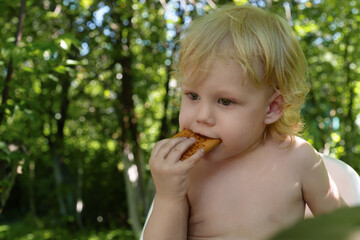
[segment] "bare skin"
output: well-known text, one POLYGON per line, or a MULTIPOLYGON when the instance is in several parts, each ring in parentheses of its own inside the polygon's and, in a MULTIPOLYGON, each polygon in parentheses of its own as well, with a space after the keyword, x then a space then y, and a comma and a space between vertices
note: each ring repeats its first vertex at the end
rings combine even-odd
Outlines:
POLYGON ((279 230, 294 223, 303 217, 306 203, 315 215, 331 211, 345 204, 338 192, 336 186, 332 185, 323 162, 314 149, 306 141, 295 137, 292 142, 289 137, 284 141, 275 140, 270 134, 265 139, 263 134, 267 125, 276 122, 282 116, 281 95, 269 87, 256 88, 246 81, 243 73, 236 64, 230 61, 217 61, 205 80, 194 86, 182 85, 183 94, 179 119, 180 126, 209 137, 220 138, 222 143, 205 156, 201 150, 185 161, 179 161, 181 154, 193 144, 193 140, 184 138, 165 139, 157 143, 153 150, 149 163, 156 189, 154 208, 144 232, 144 240, 181 239, 197 240, 208 239, 266 239, 279 230))
POLYGON ((279 143, 268 138, 267 144, 259 145, 256 150, 239 161, 232 159, 222 162, 209 163, 205 160, 200 162, 193 170, 190 175, 190 186, 187 194, 191 208, 189 222, 188 239, 266 239, 281 229, 294 223, 304 217, 305 200, 315 214, 326 212, 345 204, 330 184, 326 170, 321 160, 309 144, 298 138, 287 148, 273 147, 279 143))

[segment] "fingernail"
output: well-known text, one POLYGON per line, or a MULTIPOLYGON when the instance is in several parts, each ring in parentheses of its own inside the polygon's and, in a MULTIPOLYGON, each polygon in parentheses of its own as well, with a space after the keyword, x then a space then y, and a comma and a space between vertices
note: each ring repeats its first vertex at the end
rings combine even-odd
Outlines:
POLYGON ((192 142, 196 142, 196 138, 192 137, 188 139, 192 141, 192 142))

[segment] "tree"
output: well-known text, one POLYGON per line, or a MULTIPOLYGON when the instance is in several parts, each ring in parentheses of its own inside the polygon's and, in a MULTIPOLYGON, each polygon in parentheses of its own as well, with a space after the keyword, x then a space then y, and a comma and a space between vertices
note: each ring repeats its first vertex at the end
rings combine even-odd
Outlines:
MULTIPOLYGON (((0 152, 1 170, 3 175, 0 180, 2 183, 0 187, 1 198, 0 213, 1 214, 9 196, 12 188, 14 184, 17 173, 17 169, 22 159, 17 157, 23 155, 13 154, 5 142, 0 142, 0 152)), ((13 58, 10 54, 7 70, 6 77, 2 85, 2 97, 0 103, 0 125, 2 123, 6 116, 5 116, 7 111, 11 111, 11 106, 8 106, 9 94, 10 83, 12 79, 14 65, 13 58)), ((16 32, 14 46, 18 47, 21 41, 25 16, 25 12, 26 0, 22 0, 20 9, 19 14, 18 23, 16 32)))
MULTIPOLYGON (((58 219, 63 226, 90 227, 98 226, 131 228, 138 235, 155 192, 148 165, 148 158, 156 141, 173 135, 178 129, 177 119, 180 95, 178 83, 171 75, 172 58, 178 47, 177 42, 179 35, 191 20, 211 10, 214 4, 218 6, 233 1, 165 1, 91 0, 19 1, 3 0, 0 9, 0 84, 0 137, 1 199, 8 199, 0 220, 13 215, 25 215, 30 212, 33 217, 46 217, 58 219), (22 4, 26 7, 26 17, 21 25, 19 14, 22 4), (22 31, 22 40, 16 40, 22 31)), ((304 136, 318 150, 342 159, 359 171, 359 106, 359 51, 357 47, 359 27, 359 5, 355 0, 345 3, 333 0, 321 1, 307 1, 235 0, 237 4, 250 3, 285 16, 293 27, 302 45, 309 63, 309 78, 311 89, 302 114, 306 124, 304 136)))

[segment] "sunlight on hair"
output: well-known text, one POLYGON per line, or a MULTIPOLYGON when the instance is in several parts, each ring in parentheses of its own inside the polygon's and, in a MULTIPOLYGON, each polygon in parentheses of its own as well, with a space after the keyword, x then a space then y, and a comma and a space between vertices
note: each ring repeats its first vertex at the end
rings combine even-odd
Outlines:
POLYGON ((178 81, 177 80, 172 78, 169 83, 169 87, 174 88, 178 87, 178 81))

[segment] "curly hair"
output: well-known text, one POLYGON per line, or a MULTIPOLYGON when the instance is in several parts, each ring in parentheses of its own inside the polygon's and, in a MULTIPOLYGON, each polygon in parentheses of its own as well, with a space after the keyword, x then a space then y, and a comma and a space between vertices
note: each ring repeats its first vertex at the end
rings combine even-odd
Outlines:
POLYGON ((303 126, 300 113, 309 89, 306 59, 299 42, 292 29, 285 19, 280 16, 259 8, 249 5, 238 6, 234 5, 225 5, 191 23, 189 27, 185 29, 180 39, 180 48, 175 55, 174 64, 174 76, 183 83, 203 80, 216 59, 230 59, 238 63, 248 78, 256 86, 268 85, 281 93, 284 99, 283 114, 279 120, 267 126, 265 134, 269 133, 281 140, 288 136, 293 137, 301 131, 303 126), (262 64, 262 74, 255 66, 259 60, 262 64))

